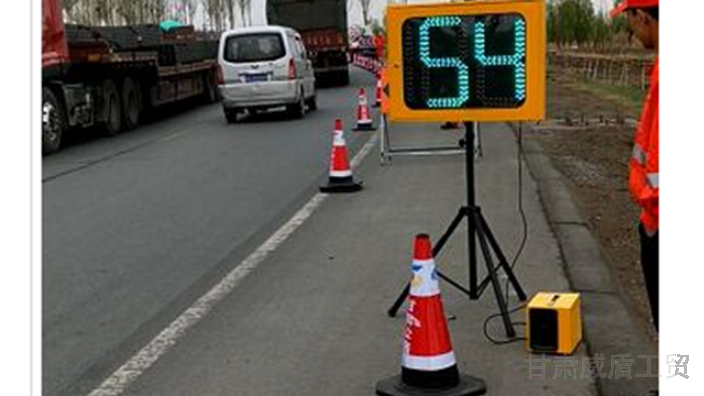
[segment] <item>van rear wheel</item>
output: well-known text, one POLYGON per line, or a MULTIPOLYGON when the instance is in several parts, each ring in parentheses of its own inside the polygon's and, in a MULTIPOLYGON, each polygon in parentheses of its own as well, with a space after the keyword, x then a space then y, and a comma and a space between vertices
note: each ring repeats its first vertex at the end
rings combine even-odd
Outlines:
POLYGON ((308 108, 311 111, 317 110, 317 95, 315 94, 310 98, 308 100, 308 104, 307 102, 308 108))
POLYGON ((300 119, 304 117, 305 113, 305 98, 302 90, 296 103, 291 105, 286 106, 287 111, 292 117, 296 119, 300 119))
POLYGON ((238 120, 238 115, 240 113, 236 110, 224 110, 224 113, 227 123, 230 124, 236 123, 238 120))

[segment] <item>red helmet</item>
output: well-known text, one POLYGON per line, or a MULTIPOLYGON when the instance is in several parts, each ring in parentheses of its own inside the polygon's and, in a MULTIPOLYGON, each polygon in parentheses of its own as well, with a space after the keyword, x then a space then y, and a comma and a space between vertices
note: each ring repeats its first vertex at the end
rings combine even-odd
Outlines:
POLYGON ((646 8, 655 7, 659 6, 659 0, 624 0, 616 6, 612 11, 611 9, 610 15, 613 19, 615 17, 627 9, 632 8, 646 8))

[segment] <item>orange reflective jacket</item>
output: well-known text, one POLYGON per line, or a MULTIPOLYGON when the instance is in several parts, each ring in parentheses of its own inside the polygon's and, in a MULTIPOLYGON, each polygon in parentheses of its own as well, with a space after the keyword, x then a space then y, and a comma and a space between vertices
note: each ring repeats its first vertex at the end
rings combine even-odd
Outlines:
POLYGON ((629 186, 631 194, 634 200, 642 209, 640 220, 648 231, 655 232, 659 226, 659 99, 659 62, 657 58, 651 73, 650 86, 638 127, 636 131, 634 148, 630 162, 629 186))

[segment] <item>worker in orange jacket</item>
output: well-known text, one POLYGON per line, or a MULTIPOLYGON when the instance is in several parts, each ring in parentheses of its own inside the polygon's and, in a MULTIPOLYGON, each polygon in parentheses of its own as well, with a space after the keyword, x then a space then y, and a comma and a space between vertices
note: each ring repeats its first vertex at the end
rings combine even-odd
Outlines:
MULTIPOLYGON (((633 199, 641 208, 639 231, 641 243, 641 263, 655 327, 658 328, 659 262, 659 152, 659 65, 657 57, 650 76, 650 86, 635 136, 634 146, 630 162, 629 187, 633 199)), ((611 12, 612 18, 624 11, 631 30, 645 48, 657 52, 659 39, 658 19, 659 0, 624 0, 611 12)))

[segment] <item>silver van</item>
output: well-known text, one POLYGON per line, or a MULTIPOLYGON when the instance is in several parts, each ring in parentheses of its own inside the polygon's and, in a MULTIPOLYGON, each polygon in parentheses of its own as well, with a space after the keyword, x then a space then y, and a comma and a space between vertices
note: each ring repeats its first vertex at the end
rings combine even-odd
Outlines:
POLYGON ((287 111, 296 119, 305 116, 306 108, 313 110, 317 109, 314 70, 299 33, 288 27, 274 26, 235 28, 221 34, 218 58, 222 73, 219 87, 225 116, 228 122, 236 122, 238 115, 246 110, 250 113, 269 108, 285 106, 287 111))

